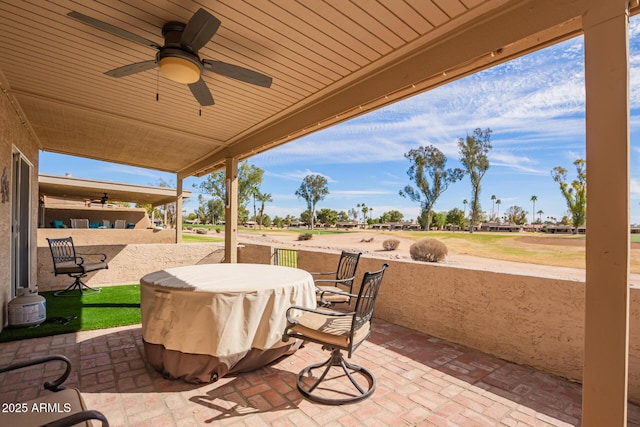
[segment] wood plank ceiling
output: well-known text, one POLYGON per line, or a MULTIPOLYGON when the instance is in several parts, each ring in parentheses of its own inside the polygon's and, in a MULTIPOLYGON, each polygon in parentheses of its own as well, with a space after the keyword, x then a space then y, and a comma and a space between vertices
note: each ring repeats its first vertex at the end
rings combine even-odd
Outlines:
POLYGON ((243 158, 339 122, 553 42, 578 34, 584 1, 562 0, 251 0, 186 1, 150 0, 94 1, 90 0, 0 0, 0 26, 3 40, 0 44, 0 85, 15 100, 43 150, 198 176, 219 167, 227 156, 243 158), (186 85, 169 81, 152 70, 121 78, 107 77, 104 72, 127 64, 153 59, 157 51, 69 18, 66 13, 76 11, 131 32, 162 45, 161 27, 168 21, 186 22, 201 6, 223 22, 215 35, 198 54, 203 58, 218 60, 253 69, 273 77, 271 89, 253 86, 206 71, 203 77, 215 100, 214 106, 200 108, 186 85))

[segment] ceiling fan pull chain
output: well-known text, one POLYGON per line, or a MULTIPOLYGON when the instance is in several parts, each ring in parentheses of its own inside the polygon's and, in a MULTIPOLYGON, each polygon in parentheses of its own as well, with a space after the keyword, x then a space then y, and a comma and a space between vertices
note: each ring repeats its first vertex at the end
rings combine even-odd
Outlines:
POLYGON ((157 70, 156 87, 156 101, 159 102, 159 69, 157 70))
POLYGON ((202 114, 202 110, 200 107, 199 111, 199 115, 201 118, 202 114))

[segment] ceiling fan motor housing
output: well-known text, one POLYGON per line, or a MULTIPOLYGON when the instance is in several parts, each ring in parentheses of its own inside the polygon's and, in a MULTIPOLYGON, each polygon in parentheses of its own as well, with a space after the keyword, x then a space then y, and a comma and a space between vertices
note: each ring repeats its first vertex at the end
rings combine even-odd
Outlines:
POLYGON ((165 42, 165 46, 160 49, 156 56, 156 61, 159 65, 161 75, 175 81, 188 84, 197 82, 200 78, 203 71, 203 66, 196 52, 182 46, 181 43, 182 35, 186 25, 179 22, 169 22, 163 25, 162 32, 165 42))

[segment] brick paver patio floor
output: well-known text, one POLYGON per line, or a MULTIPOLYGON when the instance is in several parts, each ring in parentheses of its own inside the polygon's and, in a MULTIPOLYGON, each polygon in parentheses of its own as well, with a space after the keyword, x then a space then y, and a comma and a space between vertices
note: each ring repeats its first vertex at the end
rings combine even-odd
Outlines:
MULTIPOLYGON (((581 403, 581 385, 527 367, 516 365, 475 350, 381 321, 375 321, 373 336, 357 350, 351 361, 371 369, 377 378, 377 389, 371 398, 355 404, 336 406, 325 406, 305 400, 297 390, 295 380, 297 372, 310 363, 325 360, 328 354, 316 344, 308 344, 294 354, 254 372, 224 378, 214 383, 199 385, 165 379, 146 364, 139 325, 105 330, 76 333, 0 344, 0 365, 45 354, 64 354, 72 360, 73 371, 66 385, 80 388, 89 407, 102 411, 113 426, 196 426, 200 425, 249 426, 562 426, 580 425, 581 403)), ((41 367, 6 374, 0 378, 0 402, 20 402, 48 392, 40 390, 42 382, 61 370, 58 365, 52 364, 45 369, 41 367)), ((629 404, 629 425, 640 425, 640 408, 629 404)))

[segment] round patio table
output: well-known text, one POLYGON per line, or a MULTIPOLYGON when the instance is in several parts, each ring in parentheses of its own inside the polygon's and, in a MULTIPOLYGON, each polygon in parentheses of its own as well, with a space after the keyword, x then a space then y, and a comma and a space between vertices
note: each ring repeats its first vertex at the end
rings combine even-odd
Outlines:
POLYGON ((253 370, 270 363, 285 354, 294 352, 301 343, 282 342, 282 335, 286 325, 285 311, 292 305, 314 308, 316 304, 315 288, 312 276, 306 271, 294 268, 259 264, 204 264, 166 269, 145 275, 140 282, 143 343, 148 362, 168 378, 181 378, 189 382, 212 382, 227 374, 253 370))

